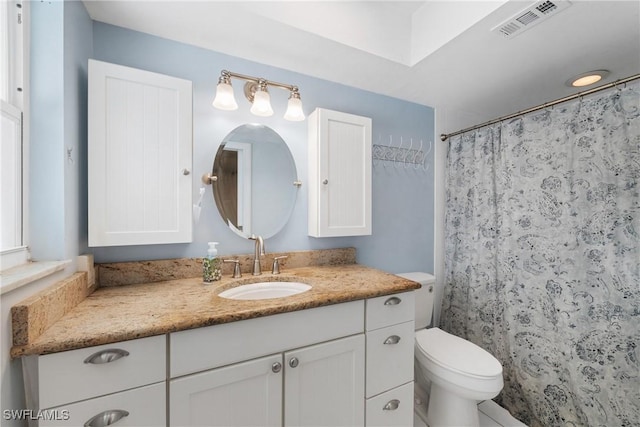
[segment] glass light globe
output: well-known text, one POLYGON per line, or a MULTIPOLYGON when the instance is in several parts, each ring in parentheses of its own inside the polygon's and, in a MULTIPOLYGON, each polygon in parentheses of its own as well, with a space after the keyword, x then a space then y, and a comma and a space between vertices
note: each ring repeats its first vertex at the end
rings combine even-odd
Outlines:
POLYGON ((263 90, 257 90, 254 95, 254 100, 252 106, 250 110, 252 114, 259 116, 266 117, 273 115, 273 111, 270 102, 270 96, 268 92, 263 90))
POLYGON ((234 110, 238 109, 238 106, 234 96, 233 89, 231 85, 227 83, 219 83, 217 86, 216 95, 213 104, 214 107, 223 110, 234 110))

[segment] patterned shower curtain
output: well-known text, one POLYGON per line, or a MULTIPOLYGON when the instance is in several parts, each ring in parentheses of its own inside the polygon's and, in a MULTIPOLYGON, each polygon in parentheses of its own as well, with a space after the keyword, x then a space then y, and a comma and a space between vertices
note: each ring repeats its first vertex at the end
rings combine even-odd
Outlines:
POLYGON ((492 353, 503 364, 505 385, 497 401, 529 426, 640 426, 640 83, 629 84, 452 138, 448 153, 446 224, 445 284, 441 328, 475 343, 492 353))

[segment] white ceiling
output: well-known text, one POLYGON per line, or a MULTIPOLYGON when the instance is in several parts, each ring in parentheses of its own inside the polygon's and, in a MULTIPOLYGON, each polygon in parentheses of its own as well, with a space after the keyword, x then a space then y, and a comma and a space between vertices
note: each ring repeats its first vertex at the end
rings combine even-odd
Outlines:
MULTIPOLYGON (((471 1, 267 1, 106 1, 84 0, 91 19, 183 42, 239 57, 417 103, 460 113, 458 119, 448 122, 464 127, 551 101, 579 91, 564 84, 570 77, 590 70, 605 69, 612 71, 604 83, 640 73, 640 1, 598 1, 572 0, 569 7, 510 39, 490 30, 536 2, 515 0, 471 1)), ((442 129, 448 132, 458 129, 442 129)))

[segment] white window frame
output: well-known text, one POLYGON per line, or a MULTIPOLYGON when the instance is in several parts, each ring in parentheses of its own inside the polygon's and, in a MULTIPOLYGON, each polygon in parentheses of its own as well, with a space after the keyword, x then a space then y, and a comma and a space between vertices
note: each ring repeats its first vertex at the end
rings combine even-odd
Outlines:
POLYGON ((12 247, 5 247, 4 242, 0 242, 0 270, 4 271, 20 265, 25 264, 29 261, 28 238, 28 145, 28 116, 29 26, 29 1, 0 0, 0 44, 1 60, 0 98, 2 102, 2 113, 12 118, 21 115, 21 136, 22 140, 21 149, 16 151, 15 165, 19 167, 21 178, 14 185, 19 186, 17 194, 21 195, 21 202, 17 203, 15 215, 21 220, 16 222, 16 233, 21 234, 21 243, 12 247))

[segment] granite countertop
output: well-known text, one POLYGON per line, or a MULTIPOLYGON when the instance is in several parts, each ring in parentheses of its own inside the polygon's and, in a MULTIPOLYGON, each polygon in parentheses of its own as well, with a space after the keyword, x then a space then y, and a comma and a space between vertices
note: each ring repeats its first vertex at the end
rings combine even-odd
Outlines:
POLYGON ((178 279, 158 282, 98 288, 41 334, 38 338, 26 345, 14 346, 11 351, 12 357, 52 353, 156 335, 241 320, 402 292, 419 288, 419 284, 401 277, 357 264, 291 268, 278 275, 244 276, 238 280, 227 277, 211 284, 203 284, 201 278, 178 279), (260 300, 232 300, 219 297, 220 292, 235 286, 261 281, 298 281, 312 285, 312 289, 303 293, 283 298, 260 300))

